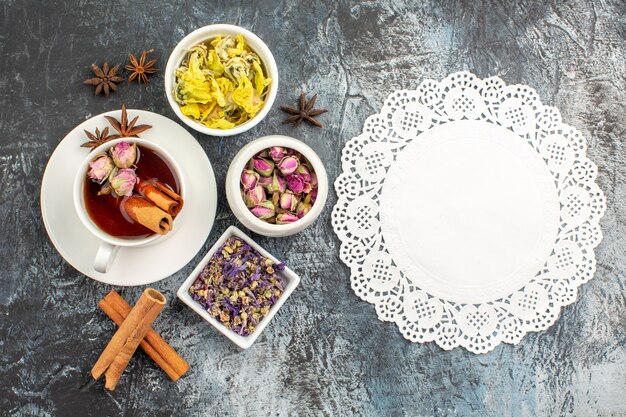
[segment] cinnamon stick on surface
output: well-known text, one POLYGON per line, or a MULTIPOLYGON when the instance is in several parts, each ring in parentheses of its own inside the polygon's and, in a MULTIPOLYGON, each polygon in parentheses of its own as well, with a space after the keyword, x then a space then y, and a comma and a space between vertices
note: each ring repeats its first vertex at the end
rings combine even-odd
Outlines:
POLYGON ((150 328, 152 324, 166 303, 165 297, 155 289, 147 288, 104 350, 91 371, 93 378, 97 379, 104 374, 106 379, 105 387, 111 391, 115 389, 117 383, 135 351, 150 328))
MULTIPOLYGON (((162 368, 173 381, 177 380, 185 373, 189 370, 190 366, 154 329, 150 328, 144 337, 139 346, 149 356, 153 359, 158 366, 162 368)), ((119 327, 125 320, 132 308, 120 294, 113 290, 99 302, 99 306, 119 327)))

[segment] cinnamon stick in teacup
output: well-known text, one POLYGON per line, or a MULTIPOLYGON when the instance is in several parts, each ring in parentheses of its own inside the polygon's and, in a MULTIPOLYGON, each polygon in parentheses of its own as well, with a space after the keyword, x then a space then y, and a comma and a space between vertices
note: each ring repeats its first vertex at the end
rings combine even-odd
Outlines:
POLYGON ((162 210, 154 204, 141 196, 136 195, 132 195, 123 202, 123 209, 134 221, 139 223, 158 234, 163 235, 167 234, 172 228, 173 221, 171 215, 162 210))
POLYGON ((136 191, 150 201, 173 217, 177 215, 182 209, 184 203, 182 197, 162 183, 155 179, 147 179, 139 174, 139 181, 135 187, 136 191))
MULTIPOLYGON (((139 346, 145 353, 153 359, 158 366, 162 368, 173 381, 177 380, 189 370, 190 366, 154 329, 150 328, 144 337, 139 346)), ((131 307, 122 296, 120 296, 114 289, 98 303, 98 306, 120 327, 128 315, 131 311, 131 307)))
POLYGON ((105 389, 114 390, 122 374, 134 353, 167 301, 162 294, 154 289, 148 287, 144 292, 125 320, 114 335, 93 367, 91 372, 94 379, 98 379, 104 374, 106 379, 105 389))

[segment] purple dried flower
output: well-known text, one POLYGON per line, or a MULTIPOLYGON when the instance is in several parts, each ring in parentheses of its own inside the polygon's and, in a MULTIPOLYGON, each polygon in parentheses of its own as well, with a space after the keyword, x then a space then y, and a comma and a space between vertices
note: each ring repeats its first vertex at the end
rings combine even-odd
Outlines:
POLYGON ((189 289, 190 296, 199 303, 208 313, 234 332, 243 336, 248 335, 255 331, 257 325, 267 314, 280 297, 285 287, 284 280, 275 273, 284 269, 284 263, 276 264, 258 253, 242 240, 236 237, 230 237, 222 247, 215 252, 201 273, 189 289))

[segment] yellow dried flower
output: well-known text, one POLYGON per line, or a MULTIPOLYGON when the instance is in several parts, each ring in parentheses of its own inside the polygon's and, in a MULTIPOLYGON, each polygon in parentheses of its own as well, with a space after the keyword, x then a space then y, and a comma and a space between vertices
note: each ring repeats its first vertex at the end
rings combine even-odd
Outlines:
POLYGON ((241 34, 234 38, 229 36, 216 38, 210 41, 192 47, 176 72, 174 95, 183 114, 202 123, 207 127, 221 129, 229 129, 254 117, 263 107, 271 80, 264 72, 260 58, 246 44, 245 39, 241 34))

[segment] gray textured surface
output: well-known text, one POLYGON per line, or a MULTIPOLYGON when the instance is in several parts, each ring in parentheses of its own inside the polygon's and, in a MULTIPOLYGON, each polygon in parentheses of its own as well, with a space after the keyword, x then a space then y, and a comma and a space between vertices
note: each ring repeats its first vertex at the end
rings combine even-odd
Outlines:
MULTIPOLYGON (((3 269, 0 290, 0 414, 16 415, 368 415, 510 415, 626 416, 625 278, 625 105, 624 2, 619 0, 510 2, 506 1, 416 2, 298 2, 98 1, 57 2, 2 1, 0 5, 0 263, 3 269), (359 133, 366 115, 377 112, 387 94, 395 89, 416 87, 422 78, 441 78, 454 70, 469 69, 482 77, 499 74, 507 83, 526 83, 535 87, 544 103, 559 107, 565 121, 581 130, 589 140, 589 155, 599 168, 598 181, 608 198, 608 209, 601 223, 605 236, 597 251, 598 266, 595 278, 579 290, 579 301, 565 309, 560 320, 546 332, 528 335, 518 346, 502 345, 487 355, 477 356, 460 349, 445 353, 433 344, 419 345, 406 342, 393 324, 378 322, 372 306, 358 299, 350 289, 347 269, 338 260, 338 242, 329 224, 333 195, 325 212, 312 228, 292 238, 258 240, 302 276, 302 284, 252 349, 242 352, 174 298, 176 289, 202 254, 177 274, 155 285, 172 301, 154 325, 192 365, 190 373, 174 384, 143 354, 136 355, 114 393, 105 392, 101 383, 86 387, 90 368, 115 328, 95 304, 111 288, 81 276, 58 255, 46 236, 39 209, 39 186, 47 158, 66 133, 89 116, 121 107, 121 102, 176 118, 164 99, 161 74, 156 75, 148 87, 124 86, 108 98, 92 96, 89 88, 80 84, 93 61, 124 62, 127 53, 155 47, 160 69, 178 40, 194 28, 219 21, 247 26, 263 38, 275 54, 281 78, 277 104, 292 103, 301 89, 320 92, 319 104, 332 110, 321 118, 328 127, 321 131, 307 126, 295 131, 280 124, 282 117, 276 106, 264 122, 242 136, 221 140, 195 135, 213 162, 220 188, 217 220, 202 253, 233 220, 221 187, 229 161, 243 144, 263 134, 278 133, 298 136, 319 152, 332 180, 339 174, 341 145, 359 133)), ((135 301, 143 288, 121 289, 125 298, 135 301)))

